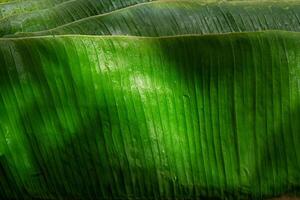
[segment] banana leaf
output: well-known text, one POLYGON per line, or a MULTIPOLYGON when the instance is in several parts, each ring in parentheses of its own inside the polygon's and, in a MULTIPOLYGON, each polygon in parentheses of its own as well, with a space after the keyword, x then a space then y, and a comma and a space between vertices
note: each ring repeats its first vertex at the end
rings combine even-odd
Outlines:
MULTIPOLYGON (((108 12, 136 4, 150 1, 152 0, 113 0, 115 1, 107 0, 70 0, 48 9, 37 10, 32 12, 27 12, 25 13, 4 18, 0 20, 0 36, 11 34, 18 32, 31 31, 37 31, 44 30, 52 28, 84 18, 95 15, 108 12)), ((27 2, 22 3, 27 5, 27 2)), ((44 4, 41 1, 40 4, 44 4)))
POLYGON ((0 3, 0 19, 8 17, 13 15, 15 16, 11 18, 15 18, 16 16, 17 15, 30 12, 32 11, 39 10, 52 7, 67 0, 29 0, 25 1, 12 1, 4 3, 0 3))
POLYGON ((300 33, 268 30, 268 32, 220 34, 201 36, 194 35, 152 38, 123 36, 47 36, 32 38, 0 39, 0 117, 0 198, 72 199, 258 199, 263 199, 286 194, 299 196, 300 178, 300 33))
MULTIPOLYGON (((63 34, 104 35, 124 35, 147 36, 164 36, 188 34, 200 34, 255 31, 268 30, 277 30, 300 31, 300 2, 290 1, 276 2, 272 1, 262 2, 253 2, 249 1, 241 2, 220 2, 204 3, 200 1, 155 1, 150 3, 141 4, 112 12, 107 14, 89 17, 49 30, 34 33, 21 33, 16 36, 56 35, 63 34)), ((0 31, 8 29, 0 26, 0 31)), ((27 32, 26 26, 22 29, 27 32)))
MULTIPOLYGON (((0 3, 4 3, 13 2, 19 2, 21 0, 0 0, 0 3)), ((23 0, 25 1, 27 0, 23 0)))

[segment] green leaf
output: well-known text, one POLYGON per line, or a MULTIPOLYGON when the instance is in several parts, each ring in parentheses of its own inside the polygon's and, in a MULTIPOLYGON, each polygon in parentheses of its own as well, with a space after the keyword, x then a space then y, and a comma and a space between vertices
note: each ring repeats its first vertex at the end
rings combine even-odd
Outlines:
POLYGON ((7 20, 16 18, 19 14, 22 14, 27 15, 25 13, 31 12, 32 11, 39 10, 52 7, 67 0, 28 0, 26 1, 12 1, 4 3, 0 3, 0 19, 12 16, 11 18, 5 19, 7 20))
MULTIPOLYGON (((257 1, 233 2, 206 3, 199 1, 157 1, 149 3, 140 4, 106 14, 86 18, 53 29, 35 33, 30 33, 26 34, 22 33, 17 36, 64 34, 103 35, 124 35, 147 36, 163 36, 189 34, 200 34, 255 31, 268 30, 277 30, 300 31, 299 10, 300 12, 300 2, 292 1, 275 2, 273 1, 261 2, 257 1)), ((27 32, 31 31, 24 26, 23 31, 27 32)), ((4 27, 0 28, 2 31, 7 29, 4 27)))
POLYGON ((0 0, 0 3, 4 3, 13 2, 18 2, 14 0, 0 0))
POLYGON ((60 4, 54 7, 50 7, 49 9, 37 10, 33 12, 25 13, 8 17, 0 20, 0 36, 11 34, 18 32, 38 31, 52 28, 84 18, 108 12, 136 4, 151 1, 151 0, 99 0, 71 0, 60 4))
MULTIPOLYGON (((39 38, 0 39, 0 108, 1 112, 0 131, 0 174, 6 174, 0 185, 0 191, 18 191, 24 196, 40 198, 103 199, 164 199, 169 198, 184 199, 207 198, 260 199, 299 191, 300 183, 300 88, 300 33, 272 31, 268 32, 224 34, 220 35, 149 38, 117 36, 47 36, 39 38)), ((17 196, 9 193, 1 193, 2 197, 17 196)))

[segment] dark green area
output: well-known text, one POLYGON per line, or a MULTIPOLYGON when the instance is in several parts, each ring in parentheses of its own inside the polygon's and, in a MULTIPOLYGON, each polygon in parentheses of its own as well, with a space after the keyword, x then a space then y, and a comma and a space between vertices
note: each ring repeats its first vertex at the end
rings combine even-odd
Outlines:
MULTIPOLYGON (((219 2, 206 3, 202 1, 156 1, 143 4, 140 4, 120 10, 115 11, 104 15, 100 15, 86 18, 52 29, 43 28, 41 32, 31 33, 21 33, 14 35, 8 35, 12 37, 46 35, 63 35, 70 34, 93 35, 124 35, 147 36, 165 36, 189 34, 201 34, 240 32, 246 32, 268 30, 300 31, 300 2, 294 1, 288 1, 276 2, 272 1, 260 2, 245 1, 219 2)), ((30 32, 29 28, 26 24, 22 24, 23 32, 30 32)), ((4 26, 0 27, 0 32, 9 30, 4 26)), ((41 19, 33 24, 44 24, 38 23, 41 19)))
MULTIPOLYGON (((105 13, 109 12, 133 5, 150 1, 152 0, 105 0, 70 0, 52 7, 50 6, 46 9, 37 9, 31 12, 26 12, 16 15, 9 16, 0 20, 0 36, 12 34, 19 32, 27 32, 40 31, 49 29, 72 22, 88 17, 105 13)), ((27 2, 22 2, 23 5, 22 8, 31 4, 27 2)), ((40 2, 38 3, 44 6, 45 2, 40 2)), ((48 1, 54 3, 53 0, 48 1)))

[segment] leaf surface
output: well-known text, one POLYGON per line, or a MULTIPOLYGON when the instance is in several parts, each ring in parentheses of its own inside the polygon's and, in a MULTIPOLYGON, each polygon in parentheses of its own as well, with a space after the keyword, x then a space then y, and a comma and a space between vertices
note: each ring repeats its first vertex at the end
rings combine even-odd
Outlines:
POLYGON ((22 33, 17 36, 29 35, 57 35, 61 34, 104 35, 124 35, 147 36, 164 36, 190 34, 201 34, 256 31, 267 30, 277 30, 300 31, 300 25, 299 17, 300 7, 300 2, 290 1, 277 2, 271 1, 264 2, 250 1, 217 2, 207 3, 199 1, 155 1, 150 3, 141 4, 112 12, 107 14, 89 17, 49 30, 33 33, 26 34, 22 33))
POLYGON ((21 15, 19 14, 27 13, 32 11, 39 10, 52 7, 58 4, 69 0, 28 0, 24 1, 11 1, 3 3, 0 3, 0 19, 8 17, 14 15, 14 17, 9 18, 12 19, 16 17, 16 15, 21 15))
POLYGON ((173 198, 184 199, 207 198, 260 199, 299 191, 300 183, 300 106, 300 34, 275 31, 251 33, 157 38, 114 36, 98 37, 94 36, 47 36, 39 38, 0 39, 0 108, 1 112, 0 131, 0 172, 5 178, 0 184, 0 191, 16 191, 1 194, 3 198, 18 195, 43 198, 102 199, 128 199, 137 198, 160 199, 173 198))
MULTIPOLYGON (((49 29, 75 21, 84 18, 108 12, 136 4, 150 1, 152 0, 87 0, 70 0, 48 9, 37 10, 32 12, 27 12, 22 14, 10 16, 0 20, 0 36, 11 34, 18 32, 26 32, 39 31, 49 29)), ((22 4, 28 4, 26 2, 22 4)))

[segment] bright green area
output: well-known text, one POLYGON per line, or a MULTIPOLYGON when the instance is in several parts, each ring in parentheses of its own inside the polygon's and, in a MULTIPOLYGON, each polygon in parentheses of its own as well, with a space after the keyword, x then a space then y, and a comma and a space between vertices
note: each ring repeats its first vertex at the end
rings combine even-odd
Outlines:
POLYGON ((8 39, 0 40, 0 109, 1 113, 0 130, 0 172, 2 179, 0 183, 0 193, 2 197, 20 196, 42 198, 94 199, 98 198, 143 199, 164 198, 193 199, 200 197, 258 199, 299 191, 300 180, 300 33, 267 32, 161 38, 70 36, 50 36, 38 38, 8 39))
MULTIPOLYGON (((46 31, 34 33, 21 33, 17 36, 28 35, 76 34, 91 35, 125 35, 148 36, 163 36, 189 34, 205 34, 216 33, 239 32, 270 30, 277 30, 300 31, 300 23, 299 18, 300 6, 300 2, 290 1, 276 2, 272 1, 262 2, 253 2, 249 1, 241 2, 233 2, 205 3, 202 1, 155 1, 150 3, 141 4, 112 12, 107 14, 89 17, 49 30, 45 28, 40 28, 46 31)), ((24 23, 22 27, 24 32, 29 32, 31 28, 24 23)), ((0 30, 8 30, 3 24, 0 30)), ((34 24, 42 24, 37 22, 34 24)), ((10 32, 16 32, 16 30, 10 32)))

